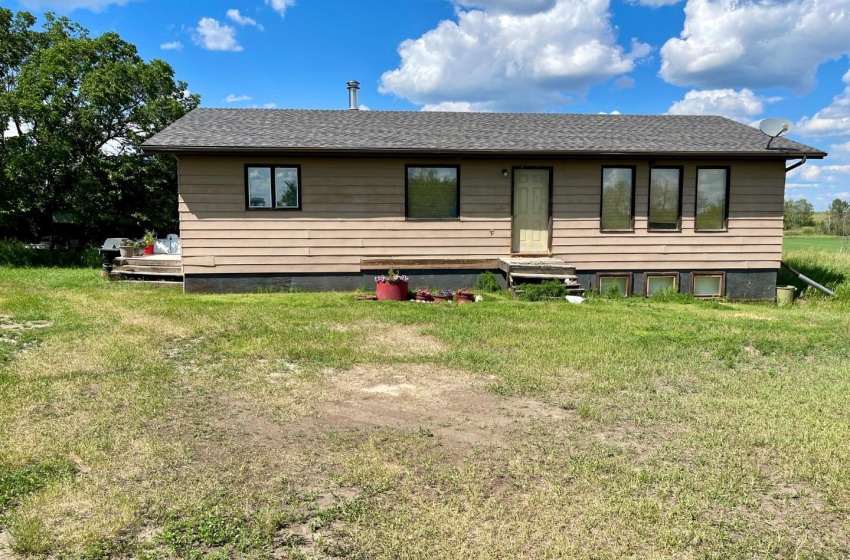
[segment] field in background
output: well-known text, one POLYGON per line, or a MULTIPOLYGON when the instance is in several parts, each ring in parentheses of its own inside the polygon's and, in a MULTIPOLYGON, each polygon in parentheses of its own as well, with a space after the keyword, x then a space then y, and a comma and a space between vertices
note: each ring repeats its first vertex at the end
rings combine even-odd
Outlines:
POLYGON ((796 252, 805 251, 821 251, 829 253, 850 252, 850 245, 846 244, 843 238, 834 236, 785 236, 783 240, 783 247, 784 251, 796 252))
POLYGON ((254 557, 307 558, 608 558, 639 557, 720 558, 833 558, 850 556, 850 286, 847 254, 789 250, 785 260, 814 278, 825 275, 840 297, 832 300, 809 293, 791 309, 762 304, 594 299, 582 305, 519 302, 497 295, 473 305, 358 302, 349 294, 184 295, 178 291, 103 282, 95 269, 0 269, 0 552, 86 558, 133 556, 145 558, 254 557))

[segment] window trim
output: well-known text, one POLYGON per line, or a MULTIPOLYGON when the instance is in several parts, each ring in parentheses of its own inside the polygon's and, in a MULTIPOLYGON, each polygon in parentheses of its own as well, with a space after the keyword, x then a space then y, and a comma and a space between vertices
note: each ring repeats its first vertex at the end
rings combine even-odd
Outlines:
POLYGON ((684 166, 678 166, 652 165, 649 171, 649 180, 647 192, 647 231, 662 233, 666 232, 673 233, 682 231, 682 223, 683 211, 682 213, 684 182, 684 166), (655 228, 651 227, 651 213, 652 173, 653 169, 676 169, 679 171, 678 200, 678 212, 676 228, 667 229, 661 228, 655 228))
POLYGON ((636 165, 604 165, 601 167, 600 182, 600 193, 599 228, 600 232, 609 233, 634 233, 635 229, 635 215, 636 185, 636 165), (630 224, 629 228, 615 229, 607 229, 603 227, 604 203, 604 182, 606 169, 627 169, 631 170, 631 185, 630 218, 630 224))
POLYGON ((694 231, 705 232, 724 232, 728 231, 729 210, 730 202, 731 166, 697 166, 695 174, 694 209, 694 231), (700 170, 717 170, 719 169, 725 170, 726 174, 725 189, 725 196, 723 212, 723 223, 721 228, 698 228, 697 224, 699 184, 699 174, 700 170))
POLYGON ((648 272, 644 274, 644 297, 648 298, 652 296, 649 293, 649 282, 650 278, 665 277, 673 277, 673 287, 678 291, 680 288, 680 276, 678 272, 648 272))
POLYGON ((601 286, 603 278, 626 278, 626 285, 627 293, 623 297, 631 297, 633 290, 633 274, 630 272, 605 272, 596 274, 596 288, 600 295, 604 296, 601 286))
POLYGON ((301 164, 255 163, 248 163, 244 165, 245 209, 251 211, 298 211, 302 210, 302 190, 303 185, 302 181, 301 164), (249 168, 265 168, 270 170, 272 206, 268 207, 254 207, 250 206, 250 196, 249 173, 249 168), (298 202, 297 206, 291 207, 280 207, 276 206, 277 198, 276 178, 275 169, 280 168, 295 169, 297 174, 298 188, 298 202))
POLYGON ((404 174, 405 196, 405 220, 414 221, 460 221, 461 213, 461 173, 460 164, 405 164, 404 174), (438 169, 451 168, 456 170, 457 183, 456 190, 456 202, 457 214, 455 217, 435 218, 418 218, 409 216, 409 168, 434 168, 438 169))
POLYGON ((695 298, 702 299, 710 299, 723 298, 726 293, 726 273, 722 271, 708 271, 702 272, 692 272, 690 282, 690 292, 695 298), (719 295, 698 295, 694 293, 695 280, 699 277, 720 277, 719 295))

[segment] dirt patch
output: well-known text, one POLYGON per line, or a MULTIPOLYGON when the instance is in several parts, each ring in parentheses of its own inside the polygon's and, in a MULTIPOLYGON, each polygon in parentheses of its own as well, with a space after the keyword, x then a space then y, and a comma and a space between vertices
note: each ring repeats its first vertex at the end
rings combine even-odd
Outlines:
POLYGON ((406 325, 371 323, 357 323, 349 326, 339 326, 335 329, 342 332, 359 331, 364 339, 364 346, 373 352, 395 356, 431 354, 445 351, 447 346, 433 336, 422 334, 421 329, 414 326, 406 325))
POLYGON ((38 329, 51 327, 54 322, 45 320, 16 322, 12 316, 4 315, 0 315, 0 330, 10 331, 38 329))
POLYGON ((0 560, 13 560, 14 556, 10 549, 10 543, 11 539, 9 534, 7 532, 0 530, 0 560))
MULTIPOLYGON (((536 423, 558 424, 570 414, 561 408, 523 397, 503 397, 490 392, 486 388, 495 378, 474 377, 462 372, 447 371, 434 365, 411 365, 389 367, 361 365, 344 371, 325 371, 320 382, 323 387, 311 396, 316 399, 310 407, 305 407, 304 414, 278 422, 265 415, 255 403, 246 399, 223 398, 219 403, 225 413, 210 419, 211 424, 224 432, 241 446, 271 449, 298 444, 305 439, 330 433, 356 431, 383 428, 417 433, 437 438, 445 450, 463 455, 474 446, 508 446, 514 435, 536 423)), ((279 372, 268 380, 274 383, 280 381, 285 374, 279 372)))

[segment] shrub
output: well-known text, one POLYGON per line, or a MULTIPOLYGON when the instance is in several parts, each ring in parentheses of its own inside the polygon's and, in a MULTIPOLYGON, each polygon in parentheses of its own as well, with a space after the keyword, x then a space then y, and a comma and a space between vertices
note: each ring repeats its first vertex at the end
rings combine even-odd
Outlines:
POLYGON ((500 284, 493 273, 489 271, 486 271, 478 276, 474 287, 477 292, 490 293, 497 292, 501 290, 500 284))
POLYGON ((537 301, 555 298, 562 298, 567 295, 567 290, 565 286, 562 282, 555 280, 548 280, 535 284, 521 284, 516 286, 519 298, 526 301, 537 301))
POLYGON ((88 247, 81 250, 74 249, 66 250, 32 249, 20 242, 12 241, 0 241, 0 266, 23 267, 52 267, 75 268, 97 268, 102 262, 97 248, 88 247))

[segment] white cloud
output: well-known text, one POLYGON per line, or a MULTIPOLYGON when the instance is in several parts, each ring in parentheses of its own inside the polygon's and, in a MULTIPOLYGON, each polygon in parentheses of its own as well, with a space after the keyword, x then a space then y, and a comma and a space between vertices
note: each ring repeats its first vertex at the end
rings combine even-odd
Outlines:
POLYGON ((754 116, 763 113, 765 104, 779 100, 775 98, 765 98, 755 95, 749 88, 738 91, 731 89, 717 89, 715 90, 692 90, 686 93, 684 99, 676 102, 668 109, 667 114, 676 115, 720 115, 741 122, 749 124, 754 116))
POLYGON ((422 111, 431 112, 470 112, 474 110, 473 105, 467 102, 457 102, 448 101, 434 104, 425 104, 421 109, 422 111))
POLYGON ((253 99, 247 95, 240 95, 230 94, 224 99, 228 103, 232 103, 246 101, 253 99))
POLYGON ((850 156, 850 141, 839 144, 835 144, 831 145, 828 151, 832 154, 845 154, 850 156))
POLYGON ((265 0, 265 4, 270 6, 283 18, 285 15, 287 8, 291 7, 295 5, 295 0, 265 0))
POLYGON ((370 111, 371 109, 367 106, 365 104, 361 104, 358 106, 358 110, 365 111, 370 111))
POLYGON ((802 92, 813 88, 818 63, 850 53, 850 11, 846 0, 692 0, 688 0, 685 10, 686 19, 680 37, 669 39, 661 49, 662 63, 660 74, 669 83, 706 89, 736 87, 762 88, 783 87, 802 92))
POLYGON ((194 39, 196 44, 207 50, 226 51, 232 51, 236 52, 244 50, 238 43, 235 37, 235 29, 227 25, 223 25, 215 19, 206 17, 202 17, 195 32, 194 39))
POLYGON ((181 51, 183 50, 183 46, 182 42, 178 41, 172 41, 174 42, 169 42, 161 44, 160 47, 161 50, 172 50, 181 51))
POLYGON ((633 4, 637 4, 654 8, 673 5, 678 3, 683 0, 629 0, 629 2, 633 4))
MULTIPOLYGON (((401 67, 383 74, 380 86, 381 93, 391 93, 431 109, 453 108, 457 110, 538 110, 561 106, 571 100, 565 93, 584 93, 589 86, 632 71, 637 60, 650 53, 650 46, 633 41, 629 53, 618 45, 611 25, 608 0, 555 0, 549 11, 517 14, 499 11, 517 7, 520 3, 506 0, 477 1, 496 11, 492 13, 479 10, 457 10, 457 21, 442 21, 438 26, 417 39, 404 41, 399 48, 401 67)), ((540 7, 546 3, 535 2, 540 7)))
POLYGON ((804 135, 814 137, 845 136, 850 136, 850 70, 843 77, 843 81, 847 86, 842 93, 834 97, 832 104, 816 113, 811 117, 803 117, 797 124, 795 132, 804 135))
POLYGON ((101 11, 110 5, 114 5, 123 6, 132 0, 21 0, 20 3, 25 7, 29 9, 40 10, 54 10, 65 13, 71 12, 77 9, 87 9, 96 12, 101 11))
POLYGON ((264 29, 262 25, 252 18, 242 15, 238 9, 230 9, 226 12, 226 16, 231 20, 241 25, 248 25, 253 26, 257 28, 262 31, 264 29))
POLYGON ((556 6, 558 0, 453 0, 456 6, 466 8, 477 8, 491 13, 526 14, 532 14, 546 12, 556 6))
POLYGON ((628 89, 634 87, 635 83, 634 79, 628 76, 621 76, 615 80, 614 84, 616 88, 621 89, 628 89))

